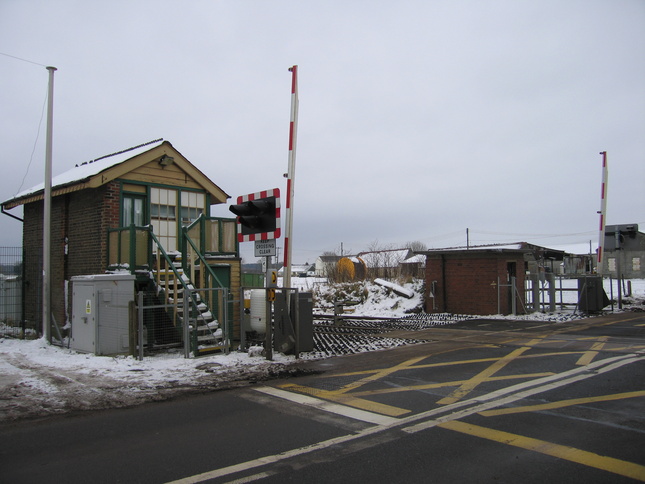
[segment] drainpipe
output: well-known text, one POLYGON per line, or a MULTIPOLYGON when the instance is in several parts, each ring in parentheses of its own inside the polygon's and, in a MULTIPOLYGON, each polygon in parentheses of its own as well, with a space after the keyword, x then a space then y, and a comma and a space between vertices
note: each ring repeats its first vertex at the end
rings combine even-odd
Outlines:
POLYGON ((1 212, 6 215, 19 221, 24 223, 24 219, 23 219, 12 214, 6 211, 4 204, 1 208, 1 212))

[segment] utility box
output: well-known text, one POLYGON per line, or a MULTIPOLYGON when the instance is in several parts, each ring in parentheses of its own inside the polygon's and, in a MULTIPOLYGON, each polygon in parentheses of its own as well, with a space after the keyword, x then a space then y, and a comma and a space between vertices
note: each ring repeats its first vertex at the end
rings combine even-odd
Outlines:
POLYGON ((599 276, 582 277, 578 279, 578 306, 581 311, 590 313, 599 312, 610 303, 603 286, 603 279, 599 276))
POLYGON ((313 350, 313 297, 312 293, 299 292, 297 300, 292 293, 290 300, 290 311, 287 310, 286 298, 286 290, 276 294, 274 313, 274 349, 285 354, 293 353, 295 351, 296 333, 298 342, 297 348, 299 352, 308 352, 313 350), (296 321, 296 304, 298 304, 298 318, 296 321))
POLYGON ((135 276, 128 274, 102 274, 100 275, 76 276, 71 278, 72 290, 72 323, 70 347, 77 351, 102 355, 126 354, 130 352, 130 306, 134 299, 134 286, 135 276))

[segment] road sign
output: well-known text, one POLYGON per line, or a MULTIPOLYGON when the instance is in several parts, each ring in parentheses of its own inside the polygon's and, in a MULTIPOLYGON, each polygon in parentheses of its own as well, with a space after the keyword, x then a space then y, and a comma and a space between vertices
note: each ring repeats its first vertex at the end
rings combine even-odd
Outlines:
POLYGON ((276 256, 276 239, 270 239, 268 240, 255 240, 255 247, 254 256, 257 257, 276 256))

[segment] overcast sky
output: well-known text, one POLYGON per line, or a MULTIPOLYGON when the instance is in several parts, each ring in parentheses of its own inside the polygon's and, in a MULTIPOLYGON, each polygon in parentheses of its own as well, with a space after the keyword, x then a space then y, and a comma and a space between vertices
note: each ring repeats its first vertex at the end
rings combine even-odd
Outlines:
MULTIPOLYGON (((53 174, 59 174, 82 162, 158 138, 166 139, 232 197, 271 188, 286 190, 291 77, 288 68, 298 64, 300 101, 294 206, 293 263, 312 262, 325 251, 359 252, 375 245, 394 248, 416 240, 431 248, 466 244, 467 227, 471 244, 524 241, 556 248, 572 244, 597 246, 602 152, 608 151, 609 177, 607 224, 639 223, 645 230, 645 2, 641 0, 439 1, 136 1, 0 0, 0 52, 37 63, 0 55, 1 164, 0 195, 2 201, 44 180, 45 118, 39 131, 49 76, 44 65, 55 65, 53 174)), ((21 223, 0 215, 0 246, 21 245, 21 223)), ((213 207, 213 215, 231 216, 225 206, 213 207)), ((244 256, 252 261, 252 243, 245 243, 244 256)))

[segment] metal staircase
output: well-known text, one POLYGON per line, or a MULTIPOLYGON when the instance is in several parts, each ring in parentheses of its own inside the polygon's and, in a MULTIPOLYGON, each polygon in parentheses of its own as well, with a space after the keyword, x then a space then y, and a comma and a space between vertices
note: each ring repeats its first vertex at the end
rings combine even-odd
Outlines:
POLYGON ((191 352, 196 356, 216 351, 228 351, 232 334, 232 324, 229 318, 234 312, 229 299, 230 288, 221 281, 231 284, 227 276, 220 280, 211 264, 222 267, 221 258, 239 257, 239 248, 237 244, 235 219, 211 218, 202 214, 188 226, 182 227, 180 241, 181 253, 168 254, 155 234, 151 225, 123 227, 108 229, 108 271, 128 271, 137 277, 136 286, 145 299, 139 305, 148 311, 149 316, 141 314, 142 326, 140 330, 143 334, 142 339, 149 348, 176 347, 183 341, 186 357, 191 352))
MULTIPOLYGON (((207 303, 202 296, 203 289, 196 289, 193 283, 185 273, 180 260, 175 259, 170 265, 166 260, 165 268, 151 272, 157 294, 164 302, 168 315, 177 329, 181 329, 188 323, 192 351, 196 356, 217 351, 228 351, 228 342, 224 330, 220 327, 220 323, 207 303)), ((162 258, 161 251, 157 251, 160 259, 162 258)))

